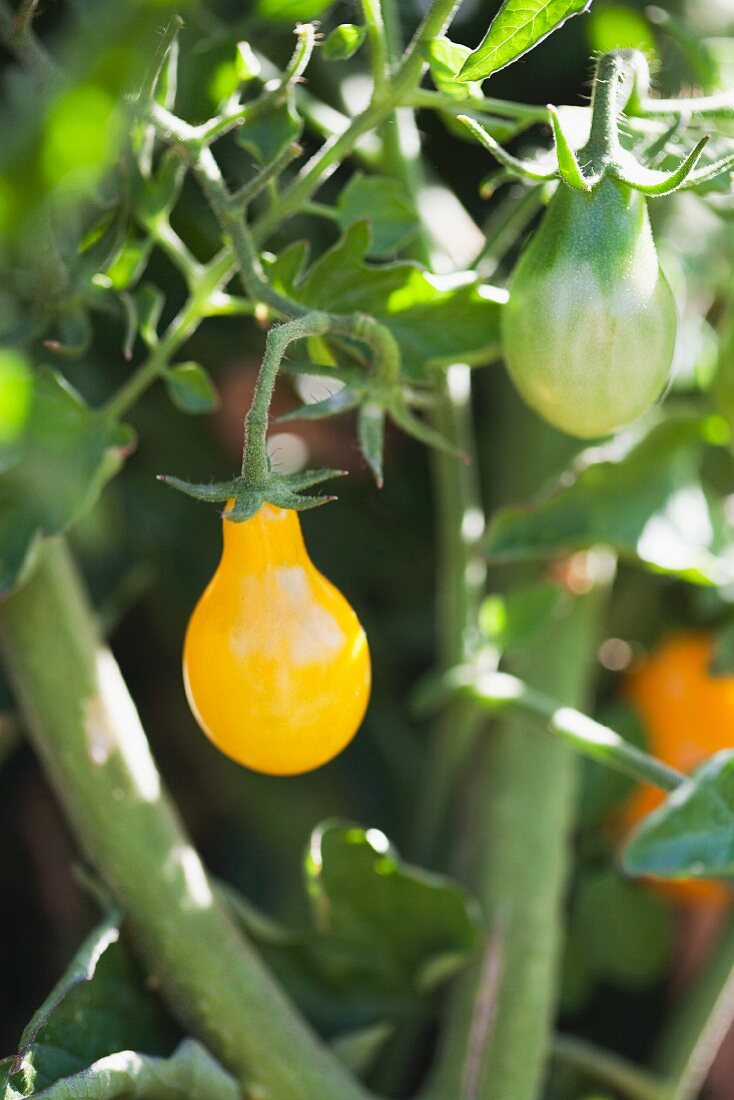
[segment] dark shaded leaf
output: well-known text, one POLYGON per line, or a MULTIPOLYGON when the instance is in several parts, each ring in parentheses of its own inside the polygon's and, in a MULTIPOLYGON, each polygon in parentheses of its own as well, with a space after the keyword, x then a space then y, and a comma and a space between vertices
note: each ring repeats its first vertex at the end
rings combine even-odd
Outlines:
POLYGON ((289 931, 269 921, 236 898, 231 899, 236 912, 268 962, 307 1017, 327 1035, 348 1033, 377 1024, 404 1019, 433 988, 463 967, 477 943, 479 915, 473 900, 454 882, 403 863, 380 831, 329 821, 314 832, 306 859, 306 884, 313 906, 315 931, 289 931))
MULTIPOLYGON (((105 1056, 132 1049, 148 1054, 169 1054, 179 1034, 160 1002, 145 989, 142 977, 119 939, 116 918, 110 917, 84 943, 61 980, 23 1032, 18 1059, 0 1071, 0 1098, 33 1096, 62 1079, 85 1072, 90 1064, 105 1056)), ((92 1093, 71 1089, 65 1092, 61 1088, 51 1096, 88 1096, 92 1093)))
POLYGON ((0 451, 0 593, 6 592, 22 579, 32 560, 32 554, 40 537, 61 534, 89 511, 107 481, 117 472, 135 439, 129 427, 111 422, 88 408, 65 380, 55 372, 43 370, 36 377, 32 403, 24 433, 12 450, 0 451))
POLYGON ((367 255, 378 258, 390 257, 399 251, 417 232, 416 215, 405 194, 402 186, 398 181, 380 177, 356 174, 342 191, 337 204, 340 224, 344 230, 360 220, 367 218, 372 226, 372 242, 367 255))
POLYGON ((303 124, 295 109, 291 96, 286 103, 248 121, 237 132, 236 141, 254 155, 262 166, 278 159, 285 149, 299 138, 303 124))
POLYGON ((218 407, 219 400, 217 391, 207 371, 200 364, 188 362, 172 367, 166 374, 166 387, 173 404, 183 412, 191 414, 209 413, 218 407))
POLYGON ((669 962, 673 941, 672 915, 669 908, 662 899, 644 887, 626 882, 613 871, 609 870, 588 875, 582 879, 573 901, 571 921, 572 934, 578 937, 593 971, 597 976, 627 988, 641 988, 661 978, 669 962))

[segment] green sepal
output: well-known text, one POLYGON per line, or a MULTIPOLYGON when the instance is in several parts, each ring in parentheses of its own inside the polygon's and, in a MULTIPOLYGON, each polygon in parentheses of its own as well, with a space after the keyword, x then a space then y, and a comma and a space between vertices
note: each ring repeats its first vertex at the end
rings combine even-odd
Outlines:
POLYGON ((575 190, 587 192, 592 189, 593 181, 585 177, 575 153, 567 138, 561 125, 558 113, 554 106, 548 105, 548 110, 552 125, 559 173, 564 181, 575 190))
POLYGON ((255 484, 244 475, 225 482, 203 483, 192 483, 172 476, 158 475, 158 480, 197 500, 207 503, 217 503, 232 502, 226 512, 227 518, 237 522, 245 521, 255 515, 266 502, 282 508, 298 511, 307 510, 335 500, 334 496, 320 496, 302 495, 304 490, 347 473, 343 470, 333 469, 322 469, 283 475, 270 471, 264 481, 255 484))
POLYGON ((556 167, 545 169, 535 162, 521 160, 506 151, 486 130, 477 120, 467 115, 459 115, 456 120, 463 124, 492 155, 501 164, 514 175, 537 183, 546 182, 557 178, 558 172, 556 167))
POLYGON ((621 166, 617 165, 613 166, 613 174, 624 183, 648 197, 659 197, 668 195, 680 189, 691 177, 696 166, 709 139, 706 135, 697 144, 688 156, 670 173, 647 168, 639 164, 631 157, 621 166))

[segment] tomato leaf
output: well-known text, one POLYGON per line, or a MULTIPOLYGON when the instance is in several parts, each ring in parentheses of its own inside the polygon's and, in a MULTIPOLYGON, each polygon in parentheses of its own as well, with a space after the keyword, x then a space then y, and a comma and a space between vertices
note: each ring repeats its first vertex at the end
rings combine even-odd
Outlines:
POLYGON ((480 609, 480 627, 488 640, 504 651, 523 648, 545 629, 565 595, 563 589, 551 583, 537 583, 515 588, 505 595, 494 594, 485 598, 480 609))
POLYGON ((424 52, 429 64, 431 77, 437 89, 459 100, 464 99, 473 94, 481 94, 481 85, 458 79, 457 75, 471 54, 470 48, 453 42, 445 36, 440 36, 428 41, 424 52))
POLYGON ((166 374, 166 388, 173 403, 180 411, 190 414, 208 413, 217 408, 219 402, 217 391, 208 373, 199 363, 187 362, 171 367, 166 374))
MULTIPOLYGON (((81 947, 62 978, 24 1030, 17 1058, 9 1061, 0 1073, 0 1096, 19 1097, 42 1094, 58 1081, 80 1073, 97 1060, 120 1051, 138 1050, 146 1054, 170 1054, 179 1035, 161 1002, 145 989, 143 978, 121 942, 115 917, 111 916, 92 933, 81 947)), ((70 1086, 63 1097, 88 1097, 90 1092, 74 1091, 70 1086)))
MULTIPOLYGON (((78 1073, 60 1080, 39 1092, 32 1093, 36 1100, 117 1100, 121 1097, 144 1097, 148 1100, 188 1100, 193 1095, 207 1096, 207 1100, 240 1100, 242 1092, 235 1079, 195 1040, 188 1039, 183 1041, 169 1058, 156 1057, 129 1050, 122 1050, 102 1058, 78 1073)), ((14 1100, 14 1096, 9 1094, 7 1100, 14 1100)))
POLYGON ((415 214, 399 181, 386 178, 356 174, 342 191, 337 204, 340 225, 344 231, 358 221, 368 218, 372 228, 372 240, 368 255, 381 258, 392 256, 397 252, 415 235, 417 227, 415 214))
POLYGON ((622 860, 624 869, 631 875, 651 874, 667 878, 734 877, 734 750, 724 750, 711 757, 674 791, 661 806, 642 821, 625 847, 622 860))
POLYGON ((482 80, 523 56, 572 16, 588 10, 591 0, 505 0, 492 22, 484 39, 466 60, 456 79, 464 81, 482 80))
POLYGON ((90 510, 104 485, 119 469, 134 440, 132 429, 112 422, 90 410, 65 380, 55 372, 43 370, 36 377, 31 407, 22 437, 11 449, 0 450, 0 593, 5 593, 23 578, 32 561, 39 538, 62 533, 90 510))
POLYGON ((401 349, 403 371, 412 381, 426 380, 432 368, 453 362, 486 363, 499 355, 499 327, 500 305, 506 299, 503 292, 479 283, 475 275, 467 273, 445 277, 431 275, 415 264, 403 261, 377 265, 364 262, 372 242, 369 224, 363 220, 349 226, 342 239, 304 271, 309 249, 304 242, 297 242, 285 249, 270 266, 269 277, 274 287, 310 307, 337 312, 361 311, 371 315, 390 329, 401 349))
POLYGON ((237 132, 235 140, 255 156, 261 165, 266 165, 277 159, 284 149, 299 138, 303 124, 295 108, 290 95, 286 103, 246 122, 237 132))
POLYGON ((701 483, 700 469, 704 447, 724 443, 713 420, 681 416, 657 425, 641 440, 631 444, 617 440, 608 447, 590 448, 552 487, 526 504, 502 509, 494 516, 485 541, 485 551, 493 560, 514 560, 546 556, 603 542, 615 548, 620 554, 650 568, 698 584, 719 584, 731 578, 731 562, 725 557, 726 533, 722 527, 721 510, 710 500, 701 483))
POLYGON ((314 929, 287 930, 264 917, 227 888, 226 892, 235 913, 279 979, 311 1022, 328 1036, 349 1034, 385 1021, 397 1022, 414 1014, 420 999, 463 967, 478 941, 479 916, 475 901, 461 888, 450 880, 404 863, 381 832, 330 820, 317 828, 312 836, 305 862, 306 885, 313 912, 314 929))
POLYGON ((625 881, 615 871, 607 870, 586 875, 581 879, 572 902, 571 932, 580 942, 593 973, 600 978, 627 988, 642 988, 659 979, 664 973, 670 957, 673 931, 670 910, 663 900, 641 886, 625 881))

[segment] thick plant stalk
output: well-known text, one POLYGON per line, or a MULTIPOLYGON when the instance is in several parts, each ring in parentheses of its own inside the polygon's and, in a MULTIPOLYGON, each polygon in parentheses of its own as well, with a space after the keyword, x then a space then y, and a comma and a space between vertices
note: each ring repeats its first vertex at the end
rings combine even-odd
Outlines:
MULTIPOLYGON (((493 731, 478 780, 484 817, 476 823, 482 846, 479 877, 475 885, 487 919, 487 939, 482 957, 459 985, 449 1016, 447 1035, 427 1094, 434 1100, 537 1100, 549 1048, 560 942, 561 909, 569 859, 568 844, 572 822, 577 764, 574 750, 517 720, 503 718, 493 731)), ((553 691, 567 705, 582 705, 596 641, 599 592, 575 599, 564 618, 559 620, 525 659, 523 674, 538 690, 553 691)))
POLYGON ((27 729, 83 850, 125 915, 143 962, 182 1025, 207 1043, 213 1053, 235 1074, 252 1100, 363 1100, 367 1095, 318 1041, 279 990, 215 896, 202 865, 163 788, 138 717, 113 656, 99 643, 88 603, 63 539, 46 543, 31 579, 0 606, 0 644, 27 729))

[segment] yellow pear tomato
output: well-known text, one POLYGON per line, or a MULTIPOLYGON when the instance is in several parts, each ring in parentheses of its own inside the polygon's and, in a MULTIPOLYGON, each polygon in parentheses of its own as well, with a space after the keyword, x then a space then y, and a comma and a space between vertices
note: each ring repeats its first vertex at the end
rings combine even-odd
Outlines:
POLYGON ((203 731, 222 752, 253 770, 274 775, 301 774, 327 763, 348 744, 360 726, 369 699, 371 675, 369 651, 364 630, 345 597, 314 567, 304 544, 298 512, 264 504, 250 520, 235 522, 223 516, 223 553, 216 572, 194 610, 185 637, 183 663, 186 692, 192 710, 203 731))

